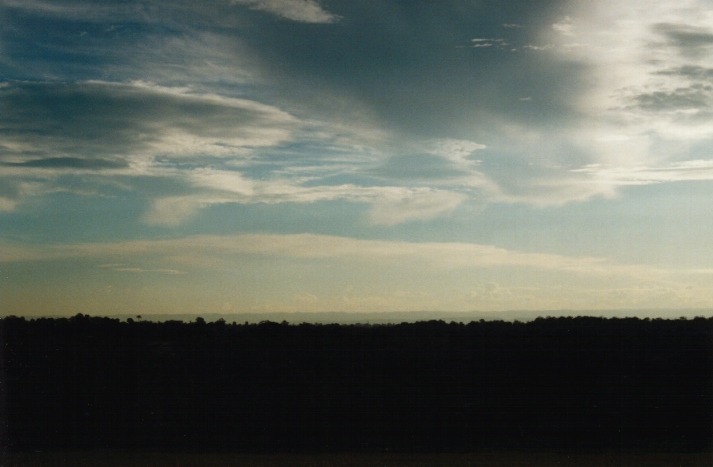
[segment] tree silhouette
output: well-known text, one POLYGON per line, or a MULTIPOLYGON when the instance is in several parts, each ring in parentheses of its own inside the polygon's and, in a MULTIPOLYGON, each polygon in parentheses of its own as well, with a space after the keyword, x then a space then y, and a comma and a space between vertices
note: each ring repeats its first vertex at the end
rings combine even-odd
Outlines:
POLYGON ((290 324, 270 322, 237 325, 196 319, 194 323, 120 320, 77 315, 67 319, 29 319, 8 316, 0 321, 6 406, 6 441, 12 450, 105 449, 273 451, 385 450, 444 451, 556 449, 688 451, 707 452, 713 448, 713 319, 700 317, 690 320, 572 318, 543 318, 527 323, 488 321, 465 323, 434 321, 388 325, 290 324))

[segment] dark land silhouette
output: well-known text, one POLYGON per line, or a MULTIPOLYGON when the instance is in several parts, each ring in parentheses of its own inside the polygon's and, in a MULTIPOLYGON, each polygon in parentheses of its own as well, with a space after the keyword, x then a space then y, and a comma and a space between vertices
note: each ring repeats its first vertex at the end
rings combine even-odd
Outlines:
POLYGON ((191 323, 109 319, 79 315, 64 319, 29 319, 8 316, 1 321, 2 363, 2 439, 7 453, 19 455, 35 451, 207 452, 258 453, 417 452, 429 453, 569 451, 574 452, 647 452, 672 453, 713 452, 713 318, 667 320, 659 319, 548 318, 527 322, 481 321, 464 324, 438 321, 382 325, 342 325, 277 323, 235 324, 197 320, 191 323))

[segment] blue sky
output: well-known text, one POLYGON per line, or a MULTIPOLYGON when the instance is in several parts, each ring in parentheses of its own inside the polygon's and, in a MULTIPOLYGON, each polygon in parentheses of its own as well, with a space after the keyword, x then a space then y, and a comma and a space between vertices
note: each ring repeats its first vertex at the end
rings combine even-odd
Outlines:
POLYGON ((0 313, 26 315, 66 314, 365 311, 631 310, 713 308, 713 6, 706 0, 662 1, 378 1, 254 0, 164 1, 4 0, 0 14, 0 313))

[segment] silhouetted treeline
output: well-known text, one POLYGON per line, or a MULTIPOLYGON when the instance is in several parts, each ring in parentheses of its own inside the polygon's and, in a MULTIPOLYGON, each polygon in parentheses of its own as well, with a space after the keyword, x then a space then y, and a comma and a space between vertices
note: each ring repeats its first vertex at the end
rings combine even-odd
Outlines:
POLYGON ((713 436, 713 318, 669 320, 578 318, 548 318, 526 323, 496 322, 449 323, 434 321, 394 325, 332 325, 272 323, 236 325, 223 322, 130 322, 79 315, 66 319, 4 318, 1 323, 4 443, 14 450, 74 450, 99 449, 233 451, 338 451, 351 450, 466 451, 495 449, 530 450, 564 449, 597 450, 711 451, 713 436))

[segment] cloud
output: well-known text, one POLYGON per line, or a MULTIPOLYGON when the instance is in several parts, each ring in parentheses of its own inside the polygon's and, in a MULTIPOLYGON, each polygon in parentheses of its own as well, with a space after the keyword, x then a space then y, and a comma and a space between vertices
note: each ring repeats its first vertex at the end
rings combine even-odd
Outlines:
POLYGON ((332 23, 337 21, 341 18, 324 10, 317 1, 313 0, 233 0, 233 3, 246 5, 253 9, 272 13, 283 18, 295 21, 307 23, 332 23))
POLYGON ((146 223, 154 225, 171 226, 178 226, 194 216, 200 209, 219 203, 224 200, 213 200, 202 197, 190 196, 181 196, 161 197, 152 201, 150 210, 144 214, 143 219, 146 223))
POLYGON ((233 170, 218 170, 206 168, 202 168, 191 171, 188 175, 188 180, 197 187, 209 188, 214 190, 232 193, 246 197, 250 197, 255 193, 256 185, 258 182, 246 179, 240 172, 233 170))
POLYGON ((481 161, 474 157, 475 152, 486 148, 485 145, 468 140, 448 138, 428 140, 413 146, 415 150, 420 152, 393 155, 387 158, 383 163, 376 167, 368 169, 365 173, 381 178, 403 183, 407 182, 434 187, 477 187, 483 189, 493 189, 493 183, 478 170, 481 161))
MULTIPOLYGON (((7 82, 0 89, 0 125, 4 136, 0 145, 0 176, 10 183, 31 182, 41 186, 33 191, 20 190, 7 194, 3 207, 9 211, 28 196, 62 190, 60 176, 85 174, 85 183, 91 183, 92 176, 156 177, 176 179, 179 183, 187 177, 181 161, 193 161, 188 167, 205 164, 205 159, 244 158, 257 148, 276 146, 288 141, 300 123, 295 117, 275 107, 251 100, 193 91, 189 88, 167 87, 144 82, 123 83, 89 81, 64 83, 50 82, 7 82)), ((194 172, 193 185, 204 185, 206 175, 194 172)), ((211 183, 225 183, 214 176, 211 183)))
POLYGON ((666 166, 658 167, 623 167, 594 165, 573 171, 592 174, 596 182, 617 185, 629 186, 682 181, 713 181, 713 160, 692 160, 682 162, 672 163, 666 166))
MULTIPOLYGON (((29 53, 36 34, 18 21, 13 22, 26 38, 19 43, 6 36, 15 69, 42 76, 60 76, 61 83, 9 83, 14 93, 25 92, 7 104, 12 109, 29 108, 22 118, 30 122, 29 109, 45 123, 34 138, 12 133, 1 160, 16 164, 55 158, 124 160, 137 174, 177 178, 194 192, 161 196, 154 206, 175 206, 169 199, 192 199, 181 215, 165 218, 166 225, 226 198, 287 200, 332 196, 343 183, 322 179, 327 171, 324 161, 337 152, 348 154, 338 175, 361 176, 354 187, 386 182, 404 188, 427 185, 448 193, 455 185, 479 189, 478 194, 497 202, 509 188, 498 178, 506 173, 487 174, 492 164, 479 165, 472 153, 486 145, 495 152, 517 152, 522 146, 498 121, 539 125, 564 108, 568 96, 557 83, 561 77, 542 76, 542 63, 503 60, 487 54, 475 60, 464 57, 455 37, 474 37, 484 6, 428 6, 406 14, 404 9, 344 2, 329 4, 349 19, 332 28, 329 42, 309 27, 287 28, 259 15, 245 15, 245 9, 259 10, 298 22, 330 23, 340 19, 311 0, 256 0, 214 1, 198 6, 182 0, 175 2, 154 1, 147 5, 94 5, 87 1, 12 3, 12 8, 34 16, 53 36, 42 43, 43 53, 29 53), (250 174, 187 173, 198 167, 213 170, 215 158, 247 157, 276 160, 297 145, 317 147, 315 154, 300 153, 278 163, 260 177, 271 183, 254 183, 250 174), (517 99, 525 92, 544 104, 528 111, 517 99), (306 172, 320 188, 304 188, 306 172), (366 154, 372 157, 371 167, 364 167, 359 158, 366 154), (235 95, 259 95, 264 104, 235 95), (230 195, 202 194, 200 190, 227 191, 230 195), (260 194, 243 192, 256 186, 265 190, 260 194), (422 148, 414 147, 413 141, 429 142, 422 148), (51 103, 51 108, 37 108, 38 103, 51 103), (34 57, 31 69, 23 57, 34 57), (57 59, 67 65, 58 70, 57 59)), ((492 38, 492 31, 472 40, 469 45, 504 50, 530 39, 529 28, 519 28, 532 8, 518 4, 500 31, 505 36, 492 38)), ((425 205, 451 206, 464 192, 448 195, 448 202, 398 201, 426 213, 425 205)), ((533 176, 524 172, 510 186, 531 186, 533 176)), ((521 161, 536 159, 523 152, 521 161)))
POLYGON ((116 21, 122 21, 130 17, 135 17, 141 14, 142 9, 129 4, 105 3, 100 3, 83 0, 66 0, 54 1, 32 0, 6 0, 2 3, 4 8, 20 10, 42 15, 93 21, 103 21, 112 18, 116 21))
POLYGON ((139 258, 157 264, 173 265, 176 258, 182 258, 181 263, 186 267, 193 259, 197 265, 213 264, 205 258, 227 258, 233 255, 254 255, 314 259, 324 258, 362 260, 369 262, 384 260, 400 261, 408 258, 427 262, 433 267, 453 269, 512 266, 593 274, 648 274, 661 272, 647 267, 634 265, 618 265, 602 258, 588 257, 571 257, 552 254, 529 253, 473 243, 449 243, 433 242, 417 243, 400 241, 364 240, 344 237, 310 234, 275 235, 242 234, 225 236, 203 235, 173 239, 39 246, 4 244, 0 254, 0 263, 43 261, 55 261, 69 259, 105 260, 100 265, 107 269, 128 268, 142 268, 142 266, 126 266, 126 259, 139 258), (125 258, 120 262, 105 262, 113 258, 125 258))
POLYGON ((369 172, 377 176, 387 178, 391 180, 396 180, 416 182, 420 181, 425 182, 444 182, 444 180, 466 176, 468 172, 437 155, 431 154, 411 154, 407 155, 396 155, 389 158, 380 166, 369 172))
MULTIPOLYGON (((679 3, 664 2, 646 6, 633 2, 612 2, 580 3, 571 13, 570 22, 577 25, 568 36, 557 33, 543 34, 542 41, 554 44, 550 54, 576 63, 588 70, 588 78, 582 81, 581 93, 572 99, 572 107, 577 110, 576 121, 561 133, 573 141, 588 142, 580 148, 587 156, 580 166, 589 168, 578 173, 586 176, 579 182, 601 187, 603 195, 621 185, 672 182, 683 180, 708 178, 707 169, 686 167, 690 160, 705 159, 711 155, 704 148, 710 144, 710 126, 713 122, 713 91, 708 74, 713 65, 712 55, 704 52, 712 45, 710 23, 713 11, 707 1, 689 0, 679 3)), ((570 173, 579 167, 566 167, 570 173)))
POLYGON ((107 269, 118 272, 131 273, 143 274, 144 273, 153 273, 169 275, 179 275, 186 274, 185 272, 180 270, 174 269, 169 269, 161 268, 149 269, 141 267, 130 266, 123 264, 104 264, 99 266, 99 267, 103 269, 107 269))
POLYGON ((282 110, 255 101, 194 92, 186 88, 171 88, 143 82, 119 83, 90 81, 74 83, 27 82, 13 83, 0 88, 0 108, 4 109, 0 120, 4 128, 4 159, 46 159, 59 156, 61 161, 71 161, 78 166, 80 158, 105 160, 114 157, 137 157, 209 155, 213 156, 242 154, 248 148, 275 145, 287 140, 297 123, 296 119, 282 110))
POLYGON ((492 189, 491 183, 477 171, 478 161, 472 158, 473 152, 483 149, 485 145, 465 140, 443 139, 428 141, 423 146, 424 154, 391 157, 379 167, 361 172, 347 158, 346 165, 356 175, 362 174, 384 178, 393 183, 385 186, 373 185, 373 180, 366 179, 366 183, 358 184, 351 183, 331 184, 323 173, 330 174, 328 161, 321 162, 327 167, 305 167, 304 171, 288 173, 281 177, 278 169, 273 176, 260 179, 248 178, 240 171, 235 169, 198 168, 181 172, 186 182, 200 191, 191 194, 163 197, 155 200, 143 219, 149 224, 175 226, 191 219, 200 209, 221 204, 254 204, 311 203, 337 200, 354 203, 365 203, 371 205, 368 216, 371 225, 395 225, 408 222, 429 220, 448 213, 470 197, 462 190, 476 187, 492 189))
POLYGON ((51 188, 47 187, 40 177, 33 177, 29 179, 25 179, 27 169, 20 170, 19 173, 13 173, 16 169, 7 170, 0 166, 0 211, 11 212, 15 210, 23 200, 30 197, 44 194, 53 191, 51 188))
POLYGON ((0 196, 0 212, 9 212, 14 211, 17 205, 17 201, 14 199, 7 197, 3 196, 0 196))
POLYGON ((632 98, 633 104, 642 110, 658 112, 665 111, 677 111, 692 112, 696 113, 710 109, 713 102, 713 85, 704 85, 693 85, 668 91, 659 90, 659 91, 639 93, 632 98))
POLYGON ((526 50, 538 51, 542 51, 549 50, 553 49, 555 46, 551 44, 541 45, 529 44, 525 44, 522 48, 526 50))
MULTIPOLYGON (((414 242, 358 239, 336 236, 309 234, 241 234, 237 235, 201 235, 170 239, 55 245, 21 245, 3 242, 0 249, 0 264, 68 261, 85 264, 96 263, 97 267, 110 271, 128 273, 153 273, 166 277, 196 273, 205 274, 207 270, 219 271, 223 274, 241 264, 261 258, 270 260, 267 264, 318 265, 318 270, 325 270, 325 265, 331 265, 345 275, 361 270, 377 277, 384 274, 402 274, 416 281, 441 282, 440 287, 447 287, 449 278, 458 278, 458 283, 452 293, 463 293, 469 277, 478 280, 483 272, 495 274, 488 276, 507 278, 507 286, 476 291, 483 296, 506 298, 508 287, 515 295, 516 303, 522 303, 523 287, 542 291, 534 306, 544 305, 546 299, 554 303, 567 303, 570 297, 584 297, 583 306, 606 301, 592 299, 608 290, 634 287, 644 284, 682 291, 683 285, 701 287, 709 284, 710 270, 664 269, 652 266, 620 263, 601 257, 564 255, 528 252, 475 243, 451 242, 414 242), (563 287, 559 297, 551 284, 553 280, 563 287), (518 283, 518 277, 531 277, 525 285, 518 283)), ((607 306, 621 304, 623 300, 612 300, 607 306)), ((448 308, 452 303, 441 300, 441 307, 448 308)), ((434 292, 423 283, 424 291, 434 292)))
POLYGON ((679 76, 688 78, 698 82, 705 82, 713 79, 713 68, 691 65, 686 65, 678 67, 664 69, 657 72, 658 75, 672 76, 679 76))
POLYGON ((422 221, 434 219, 452 211, 468 198, 465 194, 446 191, 429 190, 417 192, 405 192, 401 195, 396 193, 378 199, 373 205, 369 214, 370 223, 377 225, 395 225, 410 221, 422 221))
MULTIPOLYGON (((321 4, 313 0, 242 0, 118 2, 11 0, 4 3, 9 27, 0 32, 0 68, 9 79, 0 87, 0 176, 45 184, 33 193, 47 193, 59 188, 59 175, 150 177, 177 181, 173 190, 143 187, 150 209, 145 219, 164 225, 178 225, 205 206, 229 203, 271 203, 340 200, 370 204, 372 223, 391 225, 386 219, 418 220, 451 213, 464 199, 536 205, 559 205, 613 195, 621 183, 582 169, 597 165, 623 171, 644 167, 662 167, 706 155, 688 156, 689 147, 701 148, 713 123, 710 48, 710 9, 703 0, 686 0, 677 6, 667 2, 645 7, 634 2, 557 2, 556 9, 518 2, 493 26, 488 3, 430 4, 415 8, 339 1, 321 4), (288 23, 333 23, 341 19, 332 10, 348 19, 328 28, 288 23), (377 200, 380 192, 403 193, 377 200)), ((22 199, 19 192, 3 194, 3 210, 15 210, 22 199)))
POLYGON ((560 34, 567 36, 573 36, 575 29, 572 18, 568 16, 566 16, 555 23, 551 26, 554 31, 560 34))
POLYGON ((46 169, 78 169, 93 170, 116 169, 128 168, 129 164, 125 161, 119 160, 97 159, 84 159, 72 157, 50 157, 52 158, 34 159, 21 162, 9 162, 5 163, 6 166, 15 167, 37 168, 46 169))
POLYGON ((489 48, 494 47, 501 48, 507 46, 508 44, 504 39, 498 38, 472 38, 469 47, 474 48, 489 48))
POLYGON ((668 43, 679 49, 684 56, 696 57, 707 52, 709 49, 713 48, 713 29, 709 27, 704 27, 687 24, 658 23, 652 26, 653 30, 662 35, 667 39, 668 43))
POLYGON ((452 191, 421 187, 385 186, 361 186, 352 184, 304 186, 285 180, 258 181, 254 180, 248 182, 235 172, 208 172, 200 170, 198 174, 190 177, 198 180, 198 184, 212 190, 184 195, 161 197, 153 201, 149 210, 142 216, 145 222, 153 225, 176 226, 188 221, 201 210, 212 206, 230 204, 250 204, 313 203, 338 200, 346 202, 367 204, 371 206, 368 216, 369 222, 374 225, 395 225, 407 222, 428 220, 450 212, 467 199, 465 194, 452 191))
MULTIPOLYGON (((455 242, 413 242, 393 240, 362 239, 305 233, 284 235, 272 234, 200 235, 164 239, 45 245, 0 241, 0 263, 9 271, 30 266, 37 271, 55 268, 48 263, 71 265, 71 270, 83 269, 100 283, 121 279, 116 274, 149 274, 156 294, 185 292, 186 308, 204 309, 205 290, 196 294, 183 279, 191 276, 211 290, 210 301, 221 304, 245 293, 250 297, 239 306, 257 309, 269 305, 285 310, 299 308, 284 298, 307 294, 318 297, 320 309, 372 309, 384 311, 394 308, 412 310, 424 307, 447 310, 498 309, 578 309, 638 307, 677 307, 683 302, 708 307, 713 297, 710 290, 710 268, 681 269, 622 263, 604 257, 539 253, 475 243, 455 242), (220 277, 219 283, 241 277, 249 283, 243 292, 227 291, 221 284, 216 287, 214 277, 220 277), (259 272, 243 273, 254 264, 260 264, 259 272), (264 281, 264 274, 269 274, 271 281, 264 281)), ((141 299, 143 292, 127 289, 127 300, 141 299)))
POLYGON ((444 158, 460 166, 469 167, 477 165, 477 161, 471 159, 471 155, 476 151, 484 149, 488 146, 473 141, 448 138, 436 139, 426 142, 426 148, 430 153, 444 158))
POLYGON ((207 0, 199 5, 193 2, 181 0, 165 1, 151 1, 144 4, 127 2, 109 2, 100 4, 86 0, 68 0, 52 2, 37 0, 7 0, 2 5, 7 8, 18 9, 44 15, 101 22, 113 20, 114 24, 129 20, 153 20, 152 13, 161 12, 171 17, 170 13, 193 13, 191 19, 196 20, 212 11, 222 14, 231 13, 227 6, 244 5, 252 9, 271 13, 282 18, 299 22, 312 23, 329 23, 338 21, 340 17, 324 10, 316 0, 207 0))

